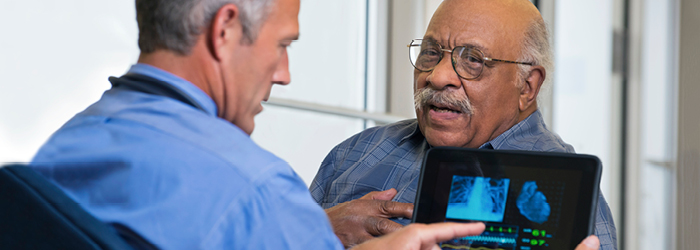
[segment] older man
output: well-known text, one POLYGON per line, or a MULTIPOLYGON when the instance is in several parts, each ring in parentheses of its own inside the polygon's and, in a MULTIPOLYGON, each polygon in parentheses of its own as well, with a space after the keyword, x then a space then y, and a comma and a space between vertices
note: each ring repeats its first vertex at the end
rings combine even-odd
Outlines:
MULTIPOLYGON (((326 210, 339 237, 348 246, 401 227, 387 218, 405 217, 394 221, 406 224, 410 215, 415 197, 423 154, 432 146, 452 146, 474 148, 566 152, 573 153, 574 149, 546 128, 537 106, 537 95, 552 64, 547 29, 537 9, 527 0, 445 0, 436 11, 423 38, 413 40, 409 46, 411 62, 415 67, 414 78, 415 107, 417 118, 366 130, 339 144, 328 154, 311 186, 312 195, 326 210)), ((607 204, 601 194, 596 221, 596 235, 600 238, 602 249, 616 249, 615 228, 607 204)))
MULTIPOLYGON (((104 93, 101 99, 71 119, 46 142, 34 158, 33 167, 57 185, 91 214, 114 227, 116 231, 138 249, 154 247, 161 249, 343 249, 322 210, 312 199, 304 183, 284 161, 257 146, 249 137, 254 128, 254 116, 262 110, 260 103, 267 99, 273 84, 289 84, 287 48, 299 35, 298 24, 299 0, 136 0, 141 54, 137 63, 123 76, 110 79, 113 88, 104 93)), ((436 241, 480 233, 484 227, 479 224, 437 224, 412 226, 383 238, 360 245, 358 249, 403 249, 426 249, 435 247, 436 241)))

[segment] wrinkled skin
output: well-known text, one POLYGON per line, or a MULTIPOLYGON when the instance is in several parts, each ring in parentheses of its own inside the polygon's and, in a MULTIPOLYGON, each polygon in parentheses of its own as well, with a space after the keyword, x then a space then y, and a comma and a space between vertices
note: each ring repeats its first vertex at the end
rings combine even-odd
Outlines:
POLYGON ((402 228, 402 225, 392 221, 388 218, 397 217, 411 218, 413 211, 413 204, 394 202, 390 200, 397 194, 395 188, 380 192, 375 191, 367 194, 359 199, 339 204, 326 210, 327 215, 331 221, 334 231, 346 248, 354 246, 378 236, 384 235, 395 231, 402 228))
MULTIPOLYGON (((495 138, 519 122, 525 119, 537 109, 536 98, 545 76, 545 69, 540 65, 528 66, 528 74, 522 79, 517 64, 497 62, 493 63, 486 62, 479 77, 469 80, 459 77, 453 67, 450 53, 444 52, 443 58, 433 70, 425 72, 414 70, 414 93, 426 88, 449 93, 463 99, 468 99, 473 109, 471 114, 460 112, 455 107, 437 103, 428 103, 415 110, 420 129, 430 145, 476 148, 495 138)), ((511 0, 488 1, 484 0, 445 1, 436 11, 423 38, 438 43, 445 49, 452 49, 457 46, 475 46, 487 57, 514 61, 520 58, 523 38, 530 23, 541 18, 536 8, 529 1, 511 0)))
MULTIPOLYGON (((540 66, 532 66, 528 75, 523 79, 519 79, 517 65, 507 63, 498 63, 484 68, 480 77, 472 80, 465 80, 459 77, 454 70, 449 59, 450 55, 446 53, 445 58, 432 71, 426 72, 414 71, 414 90, 425 88, 432 88, 437 91, 447 91, 462 98, 469 98, 474 108, 473 114, 437 114, 428 106, 416 111, 420 129, 430 145, 437 146, 450 146, 475 148, 499 135, 537 110, 536 97, 545 76, 545 69, 540 66)), ((451 49, 455 46, 470 44, 480 46, 485 56, 507 60, 516 60, 520 54, 519 47, 530 19, 541 18, 538 11, 528 0, 445 0, 433 16, 424 38, 433 39, 447 49, 451 49)), ((345 246, 351 246, 379 235, 396 230, 400 226, 387 222, 386 218, 397 217, 409 217, 407 211, 387 211, 376 201, 350 201, 326 210, 336 232, 345 246)), ((390 207, 412 207, 412 204, 394 204, 390 207)))

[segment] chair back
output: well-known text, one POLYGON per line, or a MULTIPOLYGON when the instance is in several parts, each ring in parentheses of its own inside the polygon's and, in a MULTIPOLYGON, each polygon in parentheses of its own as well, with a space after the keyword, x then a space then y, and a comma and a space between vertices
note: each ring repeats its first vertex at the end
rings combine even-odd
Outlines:
POLYGON ((132 249, 126 242, 119 237, 115 229, 100 221, 84 210, 73 200, 57 187, 33 170, 23 165, 17 164, 0 167, 0 248, 5 249, 70 249, 74 250, 91 249, 132 249))

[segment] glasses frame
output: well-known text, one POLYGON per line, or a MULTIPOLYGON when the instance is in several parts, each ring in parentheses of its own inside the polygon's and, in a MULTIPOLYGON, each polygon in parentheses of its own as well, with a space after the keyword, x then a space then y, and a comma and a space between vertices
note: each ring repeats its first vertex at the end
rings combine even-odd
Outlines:
MULTIPOLYGON (((477 48, 473 46, 455 46, 452 50, 444 49, 439 43, 435 42, 435 43, 441 51, 450 53, 451 62, 453 69, 458 76, 464 79, 468 80, 472 80, 478 78, 483 72, 485 61, 499 62, 528 65, 532 66, 535 64, 528 62, 521 62, 508 60, 498 59, 486 57, 482 51, 477 48), (474 77, 470 78, 460 75, 456 68, 456 61, 454 57, 453 51, 459 48, 470 49, 474 50, 480 54, 483 60, 481 69, 478 74, 474 77)), ((420 69, 415 65, 411 56, 411 47, 418 47, 422 45, 423 39, 412 39, 411 43, 407 46, 409 50, 409 60, 414 68, 422 72, 429 72, 433 70, 441 61, 444 57, 444 53, 440 53, 439 59, 435 65, 428 69, 424 70, 420 69), (419 41, 421 43, 414 44, 419 41)))

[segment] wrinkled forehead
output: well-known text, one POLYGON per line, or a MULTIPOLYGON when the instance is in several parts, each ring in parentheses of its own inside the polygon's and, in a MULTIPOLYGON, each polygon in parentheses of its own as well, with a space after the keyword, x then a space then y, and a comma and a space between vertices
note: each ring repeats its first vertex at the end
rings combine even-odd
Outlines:
MULTIPOLYGON (((474 46, 480 49, 489 56, 512 57, 518 55, 522 39, 528 26, 533 20, 533 6, 526 0, 445 0, 436 11, 431 20, 425 35, 424 39, 434 40, 446 48, 468 45, 474 46)), ((535 17, 539 18, 539 14, 535 8, 535 17)))

